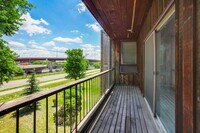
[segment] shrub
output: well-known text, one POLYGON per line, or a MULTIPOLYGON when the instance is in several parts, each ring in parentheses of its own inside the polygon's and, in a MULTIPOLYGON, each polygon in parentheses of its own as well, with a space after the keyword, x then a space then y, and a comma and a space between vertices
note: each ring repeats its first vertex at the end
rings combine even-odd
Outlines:
MULTIPOLYGON (((71 108, 70 105, 70 91, 67 91, 66 93, 65 100, 66 98, 65 105, 65 109, 66 113, 65 111, 66 116, 65 119, 66 117, 65 125, 70 126, 70 120, 71 120, 71 124, 73 124, 75 122, 76 118, 76 93, 75 88, 72 88, 71 93, 71 108), (71 119, 70 118, 71 115, 71 119), (71 114, 70 113, 71 111, 71 114)), ((58 125, 64 125, 64 106, 63 103, 60 107, 59 105, 58 112, 58 125)), ((81 93, 83 88, 80 87, 76 90, 78 91, 77 94, 77 113, 81 111, 81 105, 82 105, 81 101, 82 97, 81 99, 81 93)), ((55 111, 53 115, 54 117, 54 121, 56 124, 56 115, 55 111)))

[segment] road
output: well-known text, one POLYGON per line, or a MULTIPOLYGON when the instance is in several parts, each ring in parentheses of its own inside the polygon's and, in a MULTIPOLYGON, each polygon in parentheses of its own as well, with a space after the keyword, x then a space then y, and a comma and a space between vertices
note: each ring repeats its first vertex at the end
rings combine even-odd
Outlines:
MULTIPOLYGON (((3 83, 3 84, 0 88, 0 90, 4 90, 5 89, 17 87, 26 85, 28 84, 27 79, 23 79, 19 80, 10 81, 7 83, 3 83)), ((45 82, 55 80, 61 79, 66 77, 68 75, 66 74, 58 74, 56 75, 52 75, 48 76, 38 77, 37 79, 41 84, 41 82, 45 82)), ((94 72, 98 70, 96 68, 95 70, 91 70, 87 71, 87 73, 91 72, 95 71, 94 72)))
MULTIPOLYGON (((1 96, 12 93, 16 92, 21 91, 24 89, 25 89, 25 87, 22 87, 14 89, 1 92, 0 91, 0 96, 1 96)), ((62 79, 60 79, 47 82, 43 83, 40 83, 39 86, 42 86, 53 83, 64 81, 67 79, 64 78, 62 79)))

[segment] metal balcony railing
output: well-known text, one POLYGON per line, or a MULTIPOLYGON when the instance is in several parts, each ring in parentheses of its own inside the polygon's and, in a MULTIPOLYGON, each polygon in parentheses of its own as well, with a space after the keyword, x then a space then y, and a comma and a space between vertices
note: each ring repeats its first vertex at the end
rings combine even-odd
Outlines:
POLYGON ((76 81, 66 85, 61 86, 23 97, 23 98, 18 99, 5 103, 0 103, 0 120, 2 125, 10 126, 10 130, 3 130, 4 127, 1 126, 1 131, 4 132, 17 132, 15 133, 22 132, 47 132, 45 133, 52 132, 77 132, 81 126, 88 117, 90 113, 94 108, 102 99, 106 95, 108 91, 115 83, 115 79, 114 68, 100 73, 96 75, 82 79, 76 81), (31 114, 31 117, 26 115, 27 113, 31 114), (12 125, 14 130, 10 131, 11 130, 12 125), (10 119, 8 119, 12 117, 12 123, 10 119), (28 117, 25 121, 25 117, 28 117))

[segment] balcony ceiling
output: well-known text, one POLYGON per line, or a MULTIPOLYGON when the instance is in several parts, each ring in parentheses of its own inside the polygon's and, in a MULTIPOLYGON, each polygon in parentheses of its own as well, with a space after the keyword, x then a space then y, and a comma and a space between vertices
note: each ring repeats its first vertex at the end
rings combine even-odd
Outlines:
POLYGON ((147 12, 150 7, 152 0, 82 0, 93 15, 106 32, 112 39, 116 39, 121 40, 131 39, 136 40, 140 31, 140 29, 142 25, 147 12))

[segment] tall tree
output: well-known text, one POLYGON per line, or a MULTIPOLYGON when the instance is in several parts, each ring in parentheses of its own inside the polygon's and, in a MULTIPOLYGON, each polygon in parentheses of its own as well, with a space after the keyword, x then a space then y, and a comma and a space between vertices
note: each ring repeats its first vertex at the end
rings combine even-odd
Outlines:
POLYGON ((30 11, 33 6, 33 5, 26 0, 0 0, 0 33, 0 37, 2 37, 4 35, 10 36, 14 34, 18 31, 20 25, 22 25, 23 18, 22 20, 21 17, 21 16, 29 11, 30 11))
POLYGON ((83 54, 83 50, 79 49, 70 49, 72 50, 67 50, 65 53, 67 54, 67 58, 65 63, 64 64, 64 69, 67 74, 68 72, 68 77, 72 79, 75 79, 76 80, 84 77, 87 65, 87 63, 85 59, 85 56, 83 54))
POLYGON ((9 47, 3 44, 5 42, 1 39, 0 40, 0 85, 2 85, 4 81, 8 81, 16 74, 20 71, 21 71, 21 68, 17 67, 15 60, 17 57, 16 53, 11 50, 10 49, 9 47), (2 41, 3 43, 1 43, 2 41))
POLYGON ((93 66, 96 68, 100 68, 101 67, 101 63, 100 62, 97 62, 93 63, 93 66))
POLYGON ((0 85, 2 85, 4 81, 8 81, 17 73, 19 69, 16 64, 15 60, 17 56, 16 57, 16 53, 11 50, 7 45, 7 42, 1 38, 5 35, 8 36, 10 36, 16 33, 19 29, 20 25, 22 25, 22 21, 24 21, 21 17, 22 15, 27 13, 33 6, 33 5, 26 0, 0 0, 0 85))
MULTIPOLYGON (((33 93, 39 92, 38 82, 35 76, 35 72, 33 72, 31 76, 28 80, 28 84, 29 83, 27 87, 26 89, 25 87, 24 94, 26 95, 35 94, 33 93)), ((30 104, 24 108, 27 110, 32 110, 34 107, 34 105, 32 104, 30 104)), ((39 103, 37 101, 36 107, 38 107, 39 103)))

